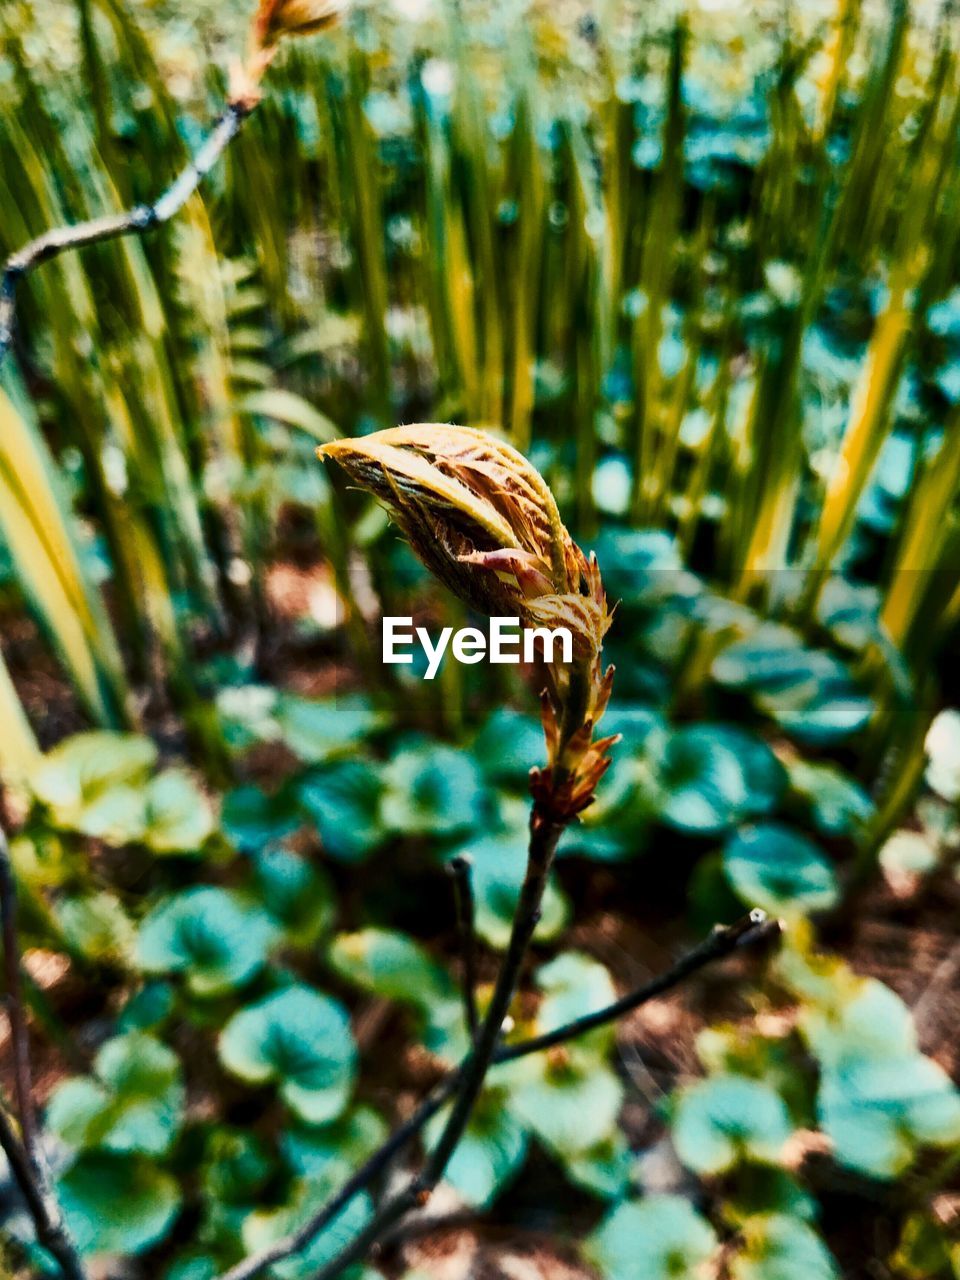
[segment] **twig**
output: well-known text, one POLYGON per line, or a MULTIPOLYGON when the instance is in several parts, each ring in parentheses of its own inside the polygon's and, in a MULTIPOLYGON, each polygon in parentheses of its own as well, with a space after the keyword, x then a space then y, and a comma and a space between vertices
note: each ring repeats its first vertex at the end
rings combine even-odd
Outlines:
POLYGON ((535 807, 532 816, 527 868, 519 899, 506 955, 500 969, 492 997, 479 1031, 475 1046, 461 1069, 459 1086, 450 1117, 420 1177, 416 1181, 414 1202, 423 1203, 440 1179, 465 1128, 486 1074, 495 1056, 503 1025, 518 985, 523 961, 541 915, 541 903, 558 844, 566 824, 545 816, 535 807))
POLYGON ((5 833, 0 825, 0 902, 8 1015, 10 1023, 16 1097, 22 1140, 18 1136, 4 1104, 0 1099, 0 1143, 34 1224, 37 1239, 57 1261, 66 1280, 86 1280, 85 1272, 52 1188, 45 1160, 37 1139, 33 1111, 29 1049, 22 997, 17 919, 17 895, 5 833))
POLYGON ((343 1189, 297 1232, 252 1256, 221 1276, 219 1280, 248 1280, 265 1266, 293 1254, 316 1236, 339 1213, 350 1198, 374 1179, 398 1150, 413 1138, 448 1099, 455 1096, 455 1103, 439 1141, 421 1174, 376 1213, 366 1228, 320 1275, 335 1274, 365 1253, 377 1238, 414 1206, 427 1200, 460 1138, 497 1047, 502 1025, 515 991, 524 955, 539 919, 540 903, 563 826, 537 820, 534 812, 527 872, 521 891, 508 948, 491 1001, 473 1048, 462 1064, 445 1079, 398 1132, 356 1172, 343 1189))
POLYGON ((47 231, 11 255, 5 263, 0 288, 0 365, 5 358, 13 342, 16 313, 16 290, 21 279, 40 264, 66 251, 132 234, 140 234, 171 219, 186 203, 235 137, 253 108, 249 101, 234 101, 229 104, 194 157, 153 204, 139 205, 130 210, 47 231))
MULTIPOLYGON (((424 1170, 376 1213, 366 1227, 345 1250, 317 1273, 312 1280, 334 1280, 351 1264, 363 1258, 371 1247, 411 1209, 426 1204, 460 1139, 489 1067, 555 1045, 596 1026, 643 1001, 637 991, 596 1014, 578 1020, 569 1027, 496 1052, 496 1039, 513 995, 519 966, 537 922, 545 882, 562 829, 546 824, 539 834, 535 815, 532 830, 530 857, 509 947, 475 1050, 460 1070, 461 1079, 451 1114, 435 1149, 428 1157, 424 1170)), ((715 932, 700 949, 706 958, 680 963, 678 981, 717 954, 716 947, 733 950, 743 938, 767 924, 764 913, 754 913, 729 930, 715 932)), ((655 995, 665 990, 665 977, 653 985, 655 995)))
POLYGON ((6 836, 0 825, 0 917, 2 921, 2 931, 7 1012, 10 1026, 15 1094, 19 1121, 25 1148, 31 1164, 37 1164, 36 1128, 33 1108, 31 1071, 28 1034, 23 1001, 17 919, 17 896, 6 836))
MULTIPOLYGON (((602 1009, 544 1035, 500 1047, 494 1053, 491 1065, 512 1061, 568 1041, 609 1022, 674 988, 699 970, 743 947, 752 947, 771 940, 779 934, 780 922, 768 919, 762 911, 756 910, 730 926, 716 926, 705 940, 679 959, 670 969, 602 1009)), ((418 1134, 455 1092, 463 1067, 450 1073, 420 1106, 317 1213, 296 1231, 244 1260, 220 1276, 218 1280, 250 1280, 267 1267, 299 1252, 339 1215, 350 1200, 379 1176, 400 1150, 418 1134)))
POLYGON ((463 997, 465 1014, 471 1041, 475 1041, 479 1025, 476 1001, 476 958, 475 905, 472 884, 472 861, 468 855, 461 854, 454 857, 446 864, 454 882, 454 891, 458 936, 463 966, 463 997))
POLYGON ((218 1280, 250 1280, 268 1267, 301 1251, 331 1222, 337 1217, 353 1197, 377 1179, 403 1147, 415 1137, 451 1096, 459 1078, 457 1072, 453 1072, 443 1080, 418 1108, 362 1166, 347 1180, 336 1194, 311 1218, 298 1229, 238 1263, 220 1276, 218 1280))
POLYGON ((710 962, 728 955, 741 946, 754 945, 778 936, 781 926, 779 920, 770 920, 762 910, 756 908, 731 926, 715 926, 710 935, 663 974, 605 1007, 554 1030, 513 1045, 504 1046, 494 1058, 497 1063, 508 1062, 535 1052, 547 1050, 615 1020, 673 987, 710 962))
POLYGON ((495 1055, 502 1027, 518 983, 523 960, 540 917, 541 902, 558 843, 566 824, 543 812, 535 805, 531 820, 531 832, 526 874, 521 889, 508 947, 493 994, 474 1045, 459 1072, 452 1107, 441 1134, 423 1169, 399 1192, 379 1208, 367 1225, 344 1250, 317 1273, 313 1280, 333 1280, 355 1262, 361 1260, 386 1232, 412 1209, 426 1204, 460 1141, 495 1055))
POLYGON ((87 1280, 86 1273, 43 1169, 34 1166, 20 1142, 4 1105, 0 1101, 0 1144, 33 1222, 37 1240, 57 1262, 66 1280, 87 1280))

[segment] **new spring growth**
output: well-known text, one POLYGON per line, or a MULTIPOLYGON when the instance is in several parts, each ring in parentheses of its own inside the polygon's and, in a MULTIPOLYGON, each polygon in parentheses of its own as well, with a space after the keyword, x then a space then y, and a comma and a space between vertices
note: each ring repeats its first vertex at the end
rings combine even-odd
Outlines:
POLYGON ((311 35, 326 30, 338 22, 347 8, 346 0, 261 0, 254 24, 255 38, 262 47, 271 47, 286 35, 311 35))
POLYGON ((339 23, 349 7, 349 0, 260 0, 250 28, 250 48, 245 66, 234 68, 231 74, 231 103, 252 111, 260 96, 259 84, 276 53, 280 41, 286 36, 305 36, 324 32, 339 23))
POLYGON ((477 429, 439 424, 415 424, 322 446, 319 455, 335 459, 356 483, 385 505, 414 551, 431 573, 469 606, 485 615, 518 617, 529 628, 568 629, 573 639, 573 662, 545 662, 546 686, 541 702, 547 749, 547 767, 533 772, 532 791, 541 808, 560 821, 568 821, 592 801, 597 784, 609 762, 607 753, 615 738, 594 740, 594 732, 609 699, 613 670, 602 671, 602 642, 611 620, 595 556, 585 557, 562 523, 554 497, 541 475, 518 450, 477 429))

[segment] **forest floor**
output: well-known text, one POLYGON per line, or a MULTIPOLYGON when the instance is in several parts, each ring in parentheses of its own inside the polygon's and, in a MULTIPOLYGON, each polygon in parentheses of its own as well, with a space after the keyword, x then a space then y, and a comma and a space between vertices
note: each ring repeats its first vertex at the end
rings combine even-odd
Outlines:
MULTIPOLYGON (((545 1157, 535 1157, 490 1215, 464 1215, 453 1195, 442 1188, 427 1211, 404 1225, 402 1237, 388 1242, 381 1257, 390 1274, 426 1280, 595 1280, 568 1241, 588 1234, 603 1210, 595 1199, 570 1187, 545 1157)), ((948 867, 911 895, 898 896, 884 880, 875 883, 822 930, 823 942, 861 975, 879 978, 893 988, 914 1011, 920 1046, 958 1080, 960 1074, 960 940, 960 881, 948 867)), ((744 954, 704 972, 671 995, 648 1003, 620 1024, 617 1042, 621 1073, 629 1088, 621 1122, 632 1149, 639 1151, 638 1182, 649 1191, 683 1191, 693 1186, 667 1143, 660 1107, 673 1088, 699 1074, 695 1037, 706 1024, 755 1018, 764 959, 744 954)), ((558 872, 577 910, 566 942, 605 963, 621 990, 635 986, 667 967, 690 940, 683 886, 669 880, 652 884, 650 873, 567 858, 558 872)), ((848 1280, 880 1280, 891 1274, 881 1262, 896 1246, 878 1189, 841 1174, 815 1142, 796 1158, 827 1204, 824 1233, 848 1280)), ((35 950, 26 956, 26 969, 59 1020, 75 1030, 80 1062, 34 1023, 32 1030, 36 1099, 41 1106, 65 1074, 78 1068, 108 1032, 111 1008, 85 988, 60 954, 35 950)), ((276 637, 265 657, 273 683, 314 697, 360 676, 317 652, 314 641, 297 640, 295 627, 323 580, 291 563, 277 567, 269 583, 268 596, 276 637)), ((382 1001, 372 1000, 356 1009, 356 1035, 371 1069, 365 1089, 386 1114, 403 1118, 436 1076, 436 1065, 411 1042, 403 1019, 382 1001), (376 1061, 386 1065, 378 1079, 376 1061)), ((13 615, 2 620, 3 648, 18 690, 45 747, 87 726, 73 696, 31 623, 13 615)), ((165 745, 178 746, 176 723, 166 714, 148 728, 165 745)), ((0 1024, 0 1079, 10 1089, 6 1026, 0 1024)), ((274 756, 252 760, 253 773, 272 773, 284 763, 274 756)), ((492 978, 496 961, 487 955, 481 979, 492 978)), ((429 906, 436 920, 450 905, 434 902, 429 906)))

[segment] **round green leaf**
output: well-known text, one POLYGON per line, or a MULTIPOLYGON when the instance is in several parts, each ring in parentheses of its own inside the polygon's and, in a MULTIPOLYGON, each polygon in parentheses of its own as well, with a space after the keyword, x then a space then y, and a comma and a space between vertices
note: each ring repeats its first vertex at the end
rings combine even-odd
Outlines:
POLYGON ((731 885, 744 902, 776 914, 801 913, 825 909, 833 905, 837 897, 837 883, 833 868, 812 841, 780 824, 768 823, 744 828, 729 839, 723 851, 723 869, 731 885))
POLYGON ((348 863, 360 862, 384 841, 387 833, 380 814, 380 802, 383 786, 376 768, 366 761, 355 759, 335 762, 309 773, 299 787, 299 799, 308 819, 316 828, 326 853, 337 860, 348 863))
POLYGON ((834 669, 829 660, 824 664, 816 655, 815 651, 806 649, 798 633, 790 628, 770 623, 762 625, 750 634, 727 645, 712 662, 711 673, 713 678, 726 687, 769 690, 792 686, 806 679, 815 681, 818 675, 830 672, 834 669))
POLYGON ((291 751, 306 763, 316 763, 355 749, 358 742, 381 726, 383 718, 362 695, 354 694, 319 700, 308 699, 283 693, 274 712, 283 740, 291 751))
POLYGON ((586 1189, 596 1196, 610 1200, 621 1200, 629 1188, 635 1158, 620 1131, 613 1133, 596 1145, 582 1152, 564 1154, 564 1167, 566 1175, 573 1183, 586 1189))
POLYGON ((852 680, 844 664, 832 654, 824 650, 806 648, 798 633, 786 627, 769 624, 761 627, 745 638, 727 646, 712 663, 712 674, 719 683, 750 692, 759 708, 798 738, 814 745, 829 745, 863 728, 873 712, 873 703, 852 680))
POLYGON ((244 904, 228 891, 219 888, 202 887, 187 890, 161 903, 148 914, 141 923, 137 946, 138 965, 149 974, 183 973, 191 992, 201 997, 218 995, 244 984, 262 968, 276 935, 276 926, 262 910, 244 904))
POLYGON ((537 721, 510 708, 502 707, 494 711, 474 741, 472 753, 484 774, 493 783, 526 790, 531 767, 542 763, 545 752, 543 730, 537 721))
POLYGON ((94 1066, 95 1077, 66 1080, 57 1087, 48 1103, 47 1122, 50 1129, 75 1148, 98 1149, 119 1153, 165 1154, 175 1138, 181 1124, 184 1098, 179 1059, 173 1051, 148 1034, 136 1032, 109 1040, 98 1052, 94 1066))
POLYGON ((405 834, 447 836, 476 827, 481 822, 484 791, 481 777, 475 762, 466 754, 444 745, 426 744, 400 751, 389 764, 384 774, 387 789, 382 801, 382 814, 386 828, 405 834))
POLYGON ((107 891, 79 897, 72 897, 59 900, 54 911, 68 944, 86 958, 95 962, 124 966, 130 963, 134 953, 136 935, 134 926, 119 900, 107 891))
POLYGON ((838 1068, 851 1061, 911 1057, 917 1051, 917 1037, 909 1008, 899 996, 877 979, 863 979, 855 982, 849 995, 838 985, 834 1000, 808 1003, 801 1011, 800 1027, 812 1052, 826 1069, 838 1068))
POLYGON ((174 1179, 146 1160, 106 1154, 82 1155, 58 1180, 58 1194, 67 1224, 80 1251, 85 1255, 108 1253, 127 1255, 140 1253, 163 1239, 171 1229, 180 1207, 180 1191, 174 1179))
POLYGON ((331 946, 329 957, 333 967, 343 978, 368 992, 427 1010, 433 1003, 446 1001, 457 997, 457 988, 449 974, 433 961, 426 951, 405 934, 392 930, 369 928, 355 933, 340 935, 331 946))
POLYGON ((228 793, 224 799, 221 820, 223 833, 237 849, 246 852, 255 852, 271 843, 278 843, 295 832, 302 824, 302 819, 286 790, 270 795, 253 786, 246 786, 228 793))
POLYGON ((157 750, 150 740, 141 736, 103 731, 76 735, 61 743, 43 759, 31 778, 31 784, 38 799, 48 807, 57 825, 120 846, 142 840, 146 830, 146 792, 150 771, 156 762, 157 750))
POLYGON ((808 804, 813 824, 820 833, 827 835, 852 835, 858 833, 874 813, 873 801, 862 787, 836 767, 809 763, 798 758, 787 764, 790 786, 808 804))
POLYGON ((837 1280, 839 1272, 829 1250, 811 1226, 795 1217, 783 1214, 769 1214, 749 1219, 740 1227, 745 1247, 734 1256, 730 1266, 731 1280, 837 1280))
POLYGON ((30 779, 32 789, 39 800, 50 808, 59 824, 80 829, 85 810, 105 793, 119 788, 136 789, 145 781, 157 758, 157 749, 148 738, 137 735, 100 731, 76 735, 66 739, 44 757, 30 779))
POLYGON ((657 814, 663 822, 680 830, 700 834, 714 834, 724 831, 745 817, 767 813, 774 808, 785 786, 785 771, 766 744, 748 733, 723 725, 697 725, 678 729, 671 734, 659 762, 657 814))
POLYGON ((621 1204, 604 1220, 588 1242, 586 1253, 604 1280, 675 1280, 692 1276, 714 1254, 718 1241, 713 1228, 684 1198, 670 1195, 652 1195, 640 1201, 621 1204))
POLYGON ((306 859, 284 848, 266 848, 253 856, 255 880, 259 896, 265 909, 283 928, 288 938, 299 945, 306 945, 314 940, 330 922, 334 907, 332 885, 306 859))
POLYGON ((799 697, 790 694, 766 695, 758 699, 758 705, 781 724, 786 731, 802 742, 815 747, 831 745, 857 733, 867 725, 874 711, 874 703, 867 695, 859 691, 844 674, 821 682, 815 693, 799 697))
POLYGON ((356 1063, 356 1050, 347 1013, 339 1003, 302 985, 291 985, 240 1011, 229 1021, 220 1038, 219 1053, 226 1068, 239 1077, 256 1084, 276 1082, 284 1100, 306 1123, 323 1124, 341 1115, 352 1089, 356 1063))
POLYGON ((589 957, 576 952, 566 952, 541 968, 536 975, 537 985, 546 993, 537 1012, 537 1032, 541 1033, 555 1029, 611 1004, 617 997, 610 974, 604 966, 589 957))
POLYGON ((215 828, 214 816, 209 800, 193 777, 184 770, 170 769, 153 778, 146 788, 146 806, 144 842, 157 853, 197 853, 215 828))
POLYGON ((587 1046, 570 1045, 562 1055, 535 1055, 505 1066, 502 1074, 510 1083, 510 1108, 548 1147, 565 1157, 584 1153, 615 1135, 617 1118, 623 1102, 623 1085, 599 1054, 587 1046))
POLYGON ((117 785, 96 795, 85 804, 81 814, 71 823, 62 824, 115 847, 142 841, 146 833, 146 819, 145 790, 124 785, 117 785))
POLYGON ((462 998, 450 975, 432 960, 429 955, 410 938, 398 932, 378 929, 368 929, 349 935, 341 935, 331 947, 329 958, 334 969, 346 980, 365 990, 414 1007, 418 1012, 423 1028, 424 1043, 432 1052, 456 1059, 466 1050, 462 998))
POLYGON ((744 1159, 776 1164, 793 1129, 787 1109, 780 1095, 767 1084, 746 1077, 731 1075, 715 1075, 680 1092, 672 1132, 678 1155, 684 1164, 700 1174, 714 1174, 724 1172, 744 1159))
POLYGON ((895 1178, 912 1163, 917 1145, 954 1145, 960 1141, 960 1094, 939 1065, 918 1053, 905 1057, 853 1060, 823 1071, 818 1098, 820 1125, 833 1142, 836 1160, 875 1178, 895 1178))

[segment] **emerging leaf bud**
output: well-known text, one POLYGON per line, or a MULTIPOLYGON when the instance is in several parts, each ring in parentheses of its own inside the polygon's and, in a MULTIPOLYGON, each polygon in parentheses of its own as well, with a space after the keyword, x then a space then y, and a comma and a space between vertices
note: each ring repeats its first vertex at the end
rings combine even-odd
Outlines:
POLYGON ((348 8, 348 0, 261 0, 255 21, 255 31, 258 45, 267 49, 286 35, 304 36, 317 33, 328 29, 339 21, 348 8))
POLYGON ((461 600, 487 616, 518 616, 526 627, 567 628, 573 638, 574 662, 569 670, 556 663, 547 667, 548 689, 544 712, 550 768, 539 776, 555 782, 561 775, 574 790, 565 799, 575 813, 591 802, 594 787, 605 766, 608 743, 592 743, 593 730, 609 697, 609 675, 603 676, 599 658, 610 617, 596 560, 583 554, 563 525, 552 492, 535 468, 516 449, 476 429, 442 424, 414 424, 322 446, 319 456, 334 458, 358 485, 384 504, 424 565, 461 600))
POLYGON ((349 7, 350 0, 261 0, 251 25, 249 53, 245 63, 236 65, 231 69, 230 102, 248 112, 256 106, 261 96, 260 86, 263 76, 273 59, 280 41, 284 36, 303 36, 325 31, 339 22, 349 7))

